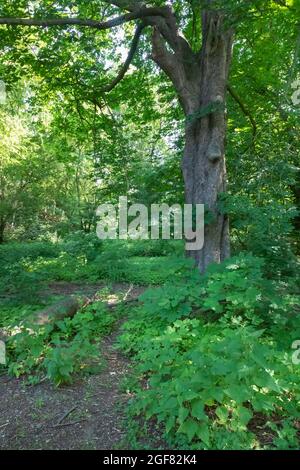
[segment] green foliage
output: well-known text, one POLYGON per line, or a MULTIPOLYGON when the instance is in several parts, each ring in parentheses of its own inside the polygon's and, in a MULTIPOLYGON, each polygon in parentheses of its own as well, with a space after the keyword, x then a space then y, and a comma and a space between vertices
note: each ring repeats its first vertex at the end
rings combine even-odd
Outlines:
POLYGON ((0 328, 6 328, 10 329, 15 327, 19 325, 19 323, 26 319, 29 315, 38 310, 40 310, 45 306, 34 304, 25 304, 23 303, 13 304, 10 302, 4 302, 0 304, 0 328))
POLYGON ((59 250, 57 245, 47 242, 33 242, 31 243, 13 243, 2 245, 0 246, 0 250, 1 262, 5 264, 13 264, 18 262, 24 258, 32 260, 36 259, 39 257, 49 258, 53 258, 57 256, 59 250))
MULTIPOLYGON (((226 26, 235 27, 235 44, 230 76, 231 93, 227 97, 228 124, 226 153, 229 195, 220 195, 220 209, 229 215, 234 257, 219 266, 211 266, 205 276, 200 276, 182 256, 183 242, 100 242, 95 235, 95 211, 98 204, 118 201, 119 195, 127 195, 132 203, 183 203, 184 194, 180 165, 184 143, 184 117, 173 87, 145 57, 150 56, 150 34, 142 41, 125 78, 111 93, 103 95, 96 92, 116 76, 123 61, 123 49, 130 46, 134 25, 125 24, 122 35, 86 28, 84 35, 76 28, 28 28, 0 26, 1 59, 0 76, 7 84, 8 102, 0 107, 0 241, 26 241, 0 246, 0 325, 8 334, 9 372, 14 375, 27 374, 32 383, 47 375, 56 384, 70 382, 75 373, 88 370, 100 362, 97 340, 111 330, 114 320, 100 303, 81 311, 74 317, 46 327, 26 325, 26 317, 39 307, 39 294, 49 281, 124 282, 156 286, 142 294, 139 307, 129 313, 119 345, 138 363, 132 381, 128 386, 135 394, 131 410, 132 414, 163 429, 169 444, 175 448, 239 449, 264 447, 261 436, 265 432, 271 447, 279 449, 300 448, 296 428, 299 424, 299 372, 291 363, 290 350, 292 341, 300 337, 297 254, 299 247, 299 108, 292 103, 292 83, 297 77, 299 45, 299 1, 237 0, 219 0, 213 4, 227 15, 226 26)), ((115 7, 96 0, 24 2, 1 0, 0 16, 73 17, 109 19, 117 13, 115 7)), ((203 1, 171 1, 180 27, 196 56, 202 44, 201 21, 203 1)), ((223 103, 211 102, 186 118, 188 123, 201 118, 212 124, 211 114, 225 111, 223 103)), ((149 5, 165 6, 165 0, 153 0, 149 5)), ((189 71, 189 57, 186 53, 185 69, 189 71)), ((135 422, 134 439, 139 428, 135 422)))
POLYGON ((281 421, 280 424, 268 423, 271 429, 276 432, 277 435, 274 440, 274 444, 278 450, 299 450, 299 441, 297 431, 297 429, 295 428, 293 419, 289 418, 281 421))
POLYGON ((103 242, 97 237, 96 233, 89 233, 85 234, 84 232, 80 231, 66 237, 61 245, 63 251, 69 255, 74 257, 85 256, 87 262, 91 262, 102 252, 103 242))
POLYGON ((106 311, 104 304, 98 302, 79 311, 72 319, 67 318, 45 326, 29 324, 24 321, 20 326, 10 330, 10 335, 7 342, 8 360, 8 373, 17 377, 26 374, 30 382, 37 382, 44 375, 57 385, 71 382, 75 373, 93 370, 95 363, 98 367, 103 363, 97 342, 104 335, 110 332, 116 320, 111 314, 106 311))
POLYGON ((237 251, 244 250, 252 252, 254 255, 263 257, 266 261, 264 271, 271 277, 283 275, 290 276, 294 274, 297 268, 296 258, 293 252, 293 248, 291 236, 293 229, 293 220, 298 212, 292 204, 285 204, 275 201, 263 201, 252 200, 246 195, 233 196, 228 194, 221 197, 220 206, 224 212, 229 214, 232 226, 232 236, 235 243, 235 248, 237 251))
POLYGON ((211 265, 205 276, 201 276, 198 272, 192 268, 188 260, 181 261, 177 260, 177 276, 175 269, 172 276, 161 287, 150 289, 140 296, 142 306, 137 316, 130 317, 124 328, 126 332, 122 337, 122 344, 126 351, 136 351, 145 346, 141 344, 145 337, 150 337, 161 329, 162 325, 166 325, 173 321, 187 317, 201 317, 208 322, 219 320, 225 325, 236 328, 247 325, 270 327, 275 325, 279 328, 288 323, 290 317, 295 311, 298 300, 298 296, 291 296, 285 291, 279 290, 272 281, 265 278, 263 273, 264 259, 245 253, 230 259, 220 265, 211 265), (141 336, 144 326, 145 332, 141 336))
MULTIPOLYGON (((297 403, 299 395, 298 389, 300 377, 295 368, 291 365, 290 358, 283 354, 279 355, 272 345, 260 339, 262 332, 245 327, 239 330, 225 329, 221 326, 203 325, 198 319, 177 321, 166 329, 162 335, 154 339, 147 349, 140 352, 137 356, 137 361, 141 363, 137 370, 148 379, 148 386, 137 394, 133 406, 133 411, 137 413, 144 412, 147 420, 156 416, 158 421, 164 423, 166 434, 176 441, 176 435, 185 434, 189 445, 204 448, 214 448, 214 431, 224 427, 228 433, 247 431, 247 426, 256 413, 264 413, 266 420, 275 413, 285 417, 292 411, 294 416, 300 416, 300 410, 297 403)), ((235 445, 239 444, 238 437, 235 445)))
POLYGON ((48 242, 15 243, 0 246, 0 258, 2 262, 2 275, 0 279, 0 293, 7 297, 14 297, 20 300, 29 301, 38 296, 38 292, 46 282, 55 281, 76 281, 80 280, 94 282, 100 280, 132 282, 143 285, 156 285, 166 281, 169 277, 178 275, 186 266, 186 260, 178 260, 176 255, 183 245, 172 241, 165 241, 156 243, 150 241, 122 242, 103 243, 95 234, 85 234, 81 232, 70 236, 62 242, 56 244, 48 242))
POLYGON ((276 291, 274 284, 269 280, 264 278, 263 269, 266 262, 261 258, 255 257, 249 254, 241 254, 232 258, 219 265, 211 265, 206 272, 202 294, 203 296, 203 309, 215 312, 218 317, 222 317, 222 322, 229 322, 233 325, 241 326, 245 322, 255 325, 266 324, 270 325, 275 322, 281 310, 285 308, 283 300, 276 291))
POLYGON ((90 278, 93 280, 90 267, 87 263, 86 255, 80 254, 74 256, 64 251, 61 251, 57 258, 50 259, 40 258, 37 259, 33 262, 28 264, 23 260, 23 265, 27 272, 32 273, 41 280, 71 281, 75 281, 79 279, 85 279, 90 278))
POLYGON ((255 426, 256 419, 261 419, 274 448, 295 446, 295 428, 293 423, 286 431, 287 437, 285 441, 276 439, 276 432, 271 429, 273 421, 284 422, 290 415, 296 419, 300 417, 300 409, 298 405, 300 376, 298 368, 291 361, 291 336, 296 338, 299 331, 299 320, 293 314, 299 301, 281 289, 280 295, 273 282, 264 277, 264 260, 249 254, 241 254, 220 265, 212 265, 204 277, 197 272, 185 270, 180 277, 158 288, 150 289, 140 296, 141 306, 131 311, 120 338, 120 348, 133 356, 136 366, 131 384, 127 384, 135 395, 129 409, 130 417, 141 416, 151 423, 154 419, 163 427, 168 444, 174 448, 233 449, 260 448, 265 445, 255 426), (286 343, 282 343, 281 335, 284 327, 286 343))
POLYGON ((113 251, 117 250, 120 255, 126 257, 156 257, 169 256, 176 255, 181 256, 183 251, 183 242, 173 240, 171 241, 159 239, 161 240, 138 240, 122 242, 121 240, 114 241, 110 241, 105 247, 106 251, 108 250, 113 251))
POLYGON ((0 294, 11 295, 18 295, 18 297, 24 301, 32 300, 35 295, 40 283, 43 279, 43 276, 32 271, 27 267, 40 257, 48 260, 53 259, 57 256, 59 252, 58 247, 51 243, 39 242, 34 243, 29 243, 25 244, 15 243, 0 246, 0 254, 2 273, 1 271, 0 286, 0 294))
POLYGON ((107 252, 95 260, 95 270, 99 279, 108 279, 112 281, 117 281, 132 282, 136 284, 147 285, 158 285, 166 281, 168 278, 179 275, 182 270, 191 264, 186 262, 186 260, 173 257, 135 257, 127 258, 123 255, 120 257, 117 253, 107 252))

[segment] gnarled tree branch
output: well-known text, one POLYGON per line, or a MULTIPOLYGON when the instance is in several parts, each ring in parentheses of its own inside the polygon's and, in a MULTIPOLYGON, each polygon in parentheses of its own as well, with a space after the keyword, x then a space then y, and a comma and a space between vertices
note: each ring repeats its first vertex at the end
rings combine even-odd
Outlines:
POLYGON ((38 27, 65 26, 73 25, 83 27, 88 27, 103 30, 119 26, 127 22, 148 17, 163 17, 166 13, 164 8, 152 7, 146 8, 144 7, 134 12, 131 12, 103 22, 91 19, 71 18, 47 18, 43 19, 27 18, 0 17, 0 25, 6 25, 38 27))
POLYGON ((193 54, 192 50, 188 51, 186 49, 186 43, 183 48, 180 43, 175 53, 168 50, 165 38, 163 36, 160 31, 159 27, 155 27, 153 32, 152 43, 152 58, 171 80, 177 92, 181 104, 186 115, 192 113, 194 106, 194 101, 193 97, 198 97, 200 83, 197 82, 200 80, 200 64, 197 64, 196 57, 191 54, 193 54), (193 61, 193 71, 189 74, 189 69, 191 65, 191 61, 193 61), (198 81, 194 76, 196 69, 197 71, 198 81))
POLYGON ((145 23, 140 23, 137 27, 134 35, 129 53, 126 60, 123 65, 115 79, 109 84, 103 87, 100 91, 100 93, 105 93, 109 92, 118 85, 119 82, 123 79, 125 75, 128 70, 131 63, 137 50, 140 38, 144 28, 146 27, 145 23))
MULTIPOLYGON (((176 18, 171 6, 153 7, 146 7, 142 2, 129 0, 115 0, 109 1, 105 0, 105 3, 127 10, 129 12, 106 21, 100 21, 92 19, 70 18, 26 18, 0 17, 0 25, 37 27, 66 26, 90 27, 99 30, 106 30, 123 24, 130 21, 141 19, 143 20, 143 25, 137 27, 133 40, 129 54, 123 66, 112 83, 104 87, 100 92, 109 92, 120 82, 126 73, 137 49, 140 36, 144 27, 149 25, 155 28, 153 46, 155 59, 172 81, 181 99, 191 92, 184 84, 185 82, 192 83, 190 75, 191 65, 195 65, 196 58, 188 42, 180 35, 176 18), (167 50, 167 43, 173 53, 167 50)), ((189 112, 189 104, 184 104, 185 112, 189 112)))
POLYGON ((102 0, 106 3, 120 8, 126 10, 130 11, 134 11, 139 8, 145 5, 144 4, 144 3, 139 1, 133 0, 102 0))
POLYGON ((177 75, 176 66, 174 58, 174 53, 169 52, 166 46, 165 40, 160 33, 158 27, 154 27, 152 39, 152 58, 171 79, 173 81, 175 80, 177 75))

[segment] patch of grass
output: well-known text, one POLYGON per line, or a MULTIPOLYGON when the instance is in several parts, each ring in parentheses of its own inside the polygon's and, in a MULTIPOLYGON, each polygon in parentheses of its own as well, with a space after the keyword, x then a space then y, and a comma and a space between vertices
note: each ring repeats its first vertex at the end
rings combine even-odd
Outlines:
POLYGON ((62 243, 52 244, 48 242, 16 243, 0 246, 0 257, 2 264, 2 275, 0 281, 0 296, 27 302, 38 299, 38 293, 43 284, 52 281, 59 281, 72 282, 79 281, 96 282, 100 280, 119 282, 132 282, 143 285, 152 284, 159 284, 164 281, 178 269, 175 254, 182 247, 177 242, 161 241, 156 242, 150 241, 110 241, 102 242, 93 234, 86 235, 78 234, 62 243))

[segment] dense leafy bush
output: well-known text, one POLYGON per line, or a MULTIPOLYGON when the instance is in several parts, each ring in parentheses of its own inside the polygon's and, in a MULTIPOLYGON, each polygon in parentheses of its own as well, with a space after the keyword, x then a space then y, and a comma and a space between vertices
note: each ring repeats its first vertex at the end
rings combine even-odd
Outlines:
POLYGON ((37 310, 40 310, 45 306, 36 304, 26 304, 26 305, 18 303, 19 304, 13 304, 10 302, 2 302, 0 305, 0 328, 7 328, 11 329, 20 324, 20 322, 37 310))
POLYGON ((136 256, 127 257, 126 252, 121 253, 117 250, 111 249, 107 250, 95 260, 93 271, 96 278, 107 279, 113 281, 118 281, 131 282, 143 285, 158 285, 164 282, 168 279, 178 276, 184 269, 188 269, 190 265, 189 261, 182 258, 171 256, 140 257, 136 256))
POLYGON ((232 231, 232 237, 236 251, 246 250, 257 256, 263 257, 266 261, 264 268, 269 277, 290 276, 295 274, 297 269, 297 261, 293 249, 293 240, 291 236, 294 229, 293 224, 293 220, 297 214, 297 210, 290 201, 284 203, 267 198, 262 195, 259 201, 247 195, 241 195, 235 196, 229 194, 221 196, 220 207, 230 216, 232 231))
POLYGON ((22 259, 29 259, 33 260, 39 257, 49 258, 53 258, 57 256, 59 252, 59 248, 58 245, 47 242, 33 242, 31 243, 12 243, 8 244, 0 245, 0 256, 1 262, 7 265, 16 263, 22 259))
POLYGON ((249 322, 255 325, 262 323, 273 323, 277 317, 277 313, 284 305, 283 299, 277 294, 273 283, 264 277, 263 272, 265 261, 261 258, 246 254, 241 254, 238 256, 230 259, 219 265, 211 265, 206 273, 202 290, 203 308, 214 312, 220 317, 221 315, 223 321, 228 319, 232 323, 240 324, 242 322, 249 322))
POLYGON ((123 244, 122 250, 126 256, 131 256, 152 257, 159 256, 157 257, 172 255, 176 254, 180 257, 182 254, 184 247, 183 241, 179 241, 171 240, 173 241, 163 240, 136 240, 134 241, 128 241, 123 244))
POLYGON ((55 259, 59 254, 59 250, 57 246, 53 244, 44 242, 34 242, 25 244, 15 243, 0 246, 0 260, 1 266, 0 289, 0 294, 11 295, 16 295, 24 301, 32 300, 35 295, 40 283, 45 277, 27 269, 30 264, 40 257, 46 260, 55 259))
POLYGON ((97 236, 95 232, 86 234, 82 232, 76 232, 64 239, 63 243, 60 244, 61 250, 71 256, 76 258, 81 256, 85 256, 86 260, 89 262, 94 260, 102 251, 103 243, 97 236))
POLYGON ((133 315, 124 327, 125 332, 121 339, 123 346, 127 351, 138 350, 144 337, 142 325, 145 325, 146 332, 151 328, 151 336, 155 330, 160 331, 162 326, 178 319, 192 316, 205 318, 207 322, 219 319, 223 323, 233 327, 238 327, 244 325, 252 325, 273 326, 277 324, 282 328, 287 321, 297 302, 297 297, 292 297, 283 292, 279 293, 271 281, 264 278, 263 273, 264 260, 245 253, 233 258, 219 265, 212 265, 208 270, 205 276, 201 276, 196 270, 192 269, 187 259, 181 262, 177 259, 177 275, 173 275, 165 284, 158 288, 148 289, 140 298, 142 306, 137 315, 133 315))
POLYGON ((164 426, 166 438, 174 448, 213 448, 220 449, 260 447, 264 445, 263 440, 254 434, 256 418, 262 420, 268 440, 275 446, 297 447, 296 429, 288 417, 300 418, 300 410, 298 406, 300 373, 291 362, 291 340, 294 330, 299 332, 300 323, 295 315, 298 296, 291 296, 281 288, 280 292, 274 283, 264 277, 264 259, 244 253, 219 265, 211 266, 204 277, 192 270, 185 270, 178 277, 159 288, 150 289, 140 296, 141 306, 132 311, 120 337, 120 347, 132 355, 137 364, 135 371, 136 380, 131 386, 136 395, 130 408, 131 417, 141 415, 150 421, 154 419, 164 426), (284 328, 286 341, 283 345, 281 337, 284 328))
POLYGON ((186 436, 186 443, 193 448, 243 448, 243 442, 238 433, 230 444, 226 440, 220 445, 220 431, 223 429, 234 437, 235 433, 248 432, 252 446, 258 447, 259 443, 246 427, 257 413, 263 414, 265 424, 276 416, 285 418, 292 414, 295 418, 300 417, 299 398, 300 375, 287 354, 279 353, 271 344, 261 338, 263 331, 257 331, 250 327, 234 330, 217 325, 205 325, 200 320, 178 320, 150 343, 146 349, 141 350, 137 356, 139 374, 147 380, 147 385, 138 392, 132 406, 132 412, 138 414, 144 412, 146 419, 155 418, 165 426, 165 431, 173 445, 178 445, 178 437, 186 436))
POLYGON ((66 252, 62 252, 55 258, 51 259, 39 258, 30 263, 23 262, 23 267, 25 263, 26 272, 33 272, 40 280, 55 281, 70 281, 70 282, 82 279, 86 279, 95 280, 93 276, 92 266, 88 264, 85 255, 81 254, 81 255, 74 256, 66 252))

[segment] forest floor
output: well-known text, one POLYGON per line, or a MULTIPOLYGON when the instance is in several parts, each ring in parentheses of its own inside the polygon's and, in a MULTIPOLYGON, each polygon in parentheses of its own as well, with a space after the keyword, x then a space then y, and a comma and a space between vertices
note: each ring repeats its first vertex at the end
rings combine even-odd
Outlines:
MULTIPOLYGON (((46 380, 36 385, 27 386, 24 379, 9 378, 5 376, 0 376, 0 449, 99 449, 104 450, 113 449, 119 446, 124 436, 122 406, 130 396, 119 388, 121 383, 130 370, 130 361, 115 348, 116 342, 119 333, 120 323, 113 333, 105 338, 100 345, 105 365, 99 373, 75 380, 71 385, 58 388, 46 380)), ((56 283, 49 285, 48 293, 54 295, 67 295, 80 292, 86 295, 91 295, 104 285, 86 285, 71 283, 56 283)), ((113 289, 115 293, 129 293, 128 298, 135 299, 145 288, 129 286, 125 284, 114 284, 113 289)))

